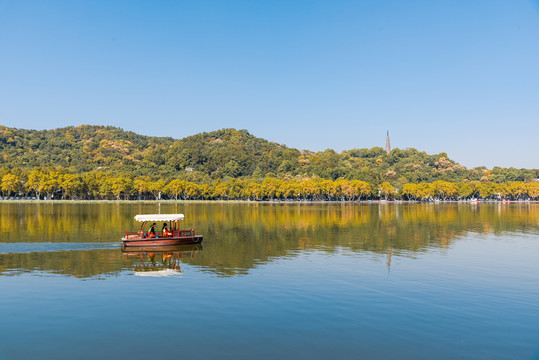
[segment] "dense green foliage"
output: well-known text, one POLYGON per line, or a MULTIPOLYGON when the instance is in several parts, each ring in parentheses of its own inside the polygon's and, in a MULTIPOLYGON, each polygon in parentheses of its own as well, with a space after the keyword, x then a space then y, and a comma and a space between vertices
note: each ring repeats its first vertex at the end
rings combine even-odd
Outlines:
MULTIPOLYGON (((0 127, 0 186, 4 196, 21 194, 67 198, 157 198, 161 195, 168 198, 221 199, 332 199, 391 198, 399 196, 406 198, 453 198, 460 197, 450 188, 443 196, 439 189, 432 195, 425 195, 410 186, 414 184, 465 184, 471 198, 478 194, 468 188, 479 189, 481 184, 529 183, 539 178, 539 170, 504 168, 480 168, 468 169, 449 159, 446 153, 430 155, 412 148, 404 150, 394 148, 389 155, 381 148, 355 149, 338 153, 330 149, 320 152, 302 151, 257 138, 244 130, 224 129, 208 133, 203 133, 177 140, 167 137, 148 137, 110 127, 84 125, 59 129, 39 131, 0 127)), ((506 194, 503 190, 491 190, 497 194, 506 194)))

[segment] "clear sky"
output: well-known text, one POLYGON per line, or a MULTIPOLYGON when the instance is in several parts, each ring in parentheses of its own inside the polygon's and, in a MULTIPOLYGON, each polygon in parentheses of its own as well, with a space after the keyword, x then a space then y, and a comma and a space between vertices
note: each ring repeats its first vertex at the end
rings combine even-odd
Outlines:
POLYGON ((17 128, 46 129, 83 124, 113 125, 145 135, 163 135, 180 138, 197 133, 231 127, 248 130, 255 135, 296 148, 313 150, 385 147, 385 133, 389 129, 393 148, 413 147, 429 153, 444 152, 464 166, 505 166, 539 168, 539 0, 449 0, 445 1, 393 0, 259 0, 136 1, 106 0, 79 1, 65 0, 0 0, 0 124, 17 128))

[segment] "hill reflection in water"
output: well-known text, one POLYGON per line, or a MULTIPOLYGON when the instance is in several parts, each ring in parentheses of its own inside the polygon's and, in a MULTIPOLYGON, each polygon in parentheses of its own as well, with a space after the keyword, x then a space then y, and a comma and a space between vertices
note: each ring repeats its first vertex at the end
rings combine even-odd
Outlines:
POLYGON ((371 253, 389 263, 394 255, 411 257, 415 253, 445 248, 469 233, 500 235, 508 232, 537 233, 539 221, 539 204, 401 204, 393 205, 321 204, 195 203, 75 203, 0 203, 0 230, 2 234, 0 245, 0 275, 10 275, 26 272, 50 273, 85 278, 115 275, 123 271, 133 271, 134 260, 125 257, 117 244, 124 231, 135 228, 134 215, 144 213, 185 213, 186 219, 181 225, 186 228, 195 227, 198 234, 204 234, 204 248, 193 257, 182 257, 179 262, 223 276, 245 274, 259 264, 311 250, 329 253, 346 251, 352 254, 371 253))

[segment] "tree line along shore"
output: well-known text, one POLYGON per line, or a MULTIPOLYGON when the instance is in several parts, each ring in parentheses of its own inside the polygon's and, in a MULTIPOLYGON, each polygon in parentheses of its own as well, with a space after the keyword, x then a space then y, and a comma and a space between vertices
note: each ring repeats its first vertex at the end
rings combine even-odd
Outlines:
POLYGON ((34 169, 28 170, 0 168, 0 188, 3 199, 15 198, 101 200, 164 200, 168 199, 183 200, 270 200, 341 201, 372 200, 409 200, 416 201, 439 200, 448 201, 476 199, 491 200, 539 200, 539 182, 512 181, 503 183, 496 183, 489 181, 472 181, 464 180, 457 183, 440 180, 420 183, 406 183, 400 189, 388 182, 372 183, 360 180, 309 178, 311 179, 281 179, 270 177, 259 179, 240 179, 236 178, 218 179, 208 183, 197 183, 177 178, 168 180, 142 176, 116 175, 104 172, 91 172, 83 174, 76 174, 63 170, 34 169))
POLYGON ((27 130, 0 126, 0 198, 13 198, 119 200, 181 199, 188 200, 272 200, 343 201, 393 199, 411 200, 520 199, 538 199, 539 169, 491 168, 482 167, 467 168, 450 159, 445 153, 430 155, 412 148, 402 149, 394 148, 389 153, 380 147, 346 150, 339 153, 331 149, 317 152, 292 148, 253 136, 247 130, 225 129, 197 134, 180 139, 146 136, 109 126, 83 125, 50 130, 27 130))

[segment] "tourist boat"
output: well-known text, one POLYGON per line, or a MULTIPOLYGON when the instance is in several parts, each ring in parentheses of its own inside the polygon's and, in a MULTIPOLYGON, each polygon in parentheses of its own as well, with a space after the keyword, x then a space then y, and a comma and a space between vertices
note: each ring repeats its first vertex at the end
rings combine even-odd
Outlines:
POLYGON ((135 232, 130 232, 126 231, 125 235, 122 239, 123 246, 130 247, 165 246, 169 246, 189 244, 197 244, 201 243, 203 239, 203 235, 195 235, 195 229, 180 230, 180 221, 184 219, 184 214, 146 214, 144 215, 136 215, 135 220, 142 223, 139 231, 135 232), (158 222, 166 222, 169 230, 167 231, 155 231, 151 234, 146 228, 147 223, 153 224, 158 222))

